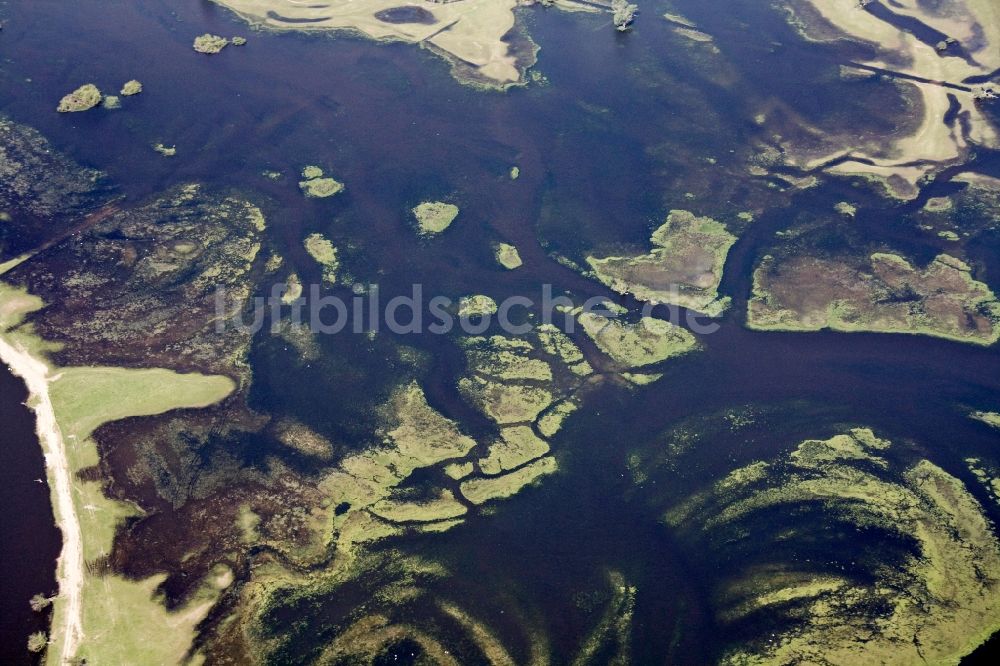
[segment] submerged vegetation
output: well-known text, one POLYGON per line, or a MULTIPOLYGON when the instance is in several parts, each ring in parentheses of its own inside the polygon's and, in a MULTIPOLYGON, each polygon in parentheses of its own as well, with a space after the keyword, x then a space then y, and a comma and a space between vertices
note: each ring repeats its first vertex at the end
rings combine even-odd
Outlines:
MULTIPOLYGON (((987 513, 1000 496, 1000 468, 991 450, 993 350, 897 337, 907 366, 878 369, 886 337, 857 336, 858 362, 838 351, 843 336, 765 335, 742 327, 742 312, 729 312, 717 337, 653 316, 672 305, 721 319, 732 298, 744 308, 749 329, 920 333, 985 346, 1000 340, 995 231, 1000 228, 1000 181, 970 170, 995 171, 990 99, 971 106, 968 79, 995 69, 995 28, 981 2, 892 2, 891 10, 948 34, 930 59, 926 35, 886 27, 875 6, 803 0, 790 8, 744 2, 728 17, 691 5, 627 36, 637 5, 573 1, 553 6, 579 14, 569 24, 531 4, 493 0, 280 3, 271 0, 218 0, 261 27, 310 31, 352 29, 377 39, 409 42, 447 59, 455 77, 494 88, 534 80, 550 87, 486 98, 406 62, 406 46, 369 49, 355 41, 321 55, 326 39, 276 37, 262 30, 243 64, 264 68, 249 90, 247 74, 190 56, 184 66, 210 72, 226 96, 148 71, 149 99, 136 79, 121 86, 122 103, 144 112, 50 119, 82 141, 67 150, 99 165, 108 152, 138 146, 121 172, 136 181, 109 183, 99 171, 79 167, 33 130, 0 118, 0 338, 49 365, 42 378, 64 437, 71 505, 81 536, 78 629, 65 622, 73 594, 53 596, 52 643, 44 633, 31 638, 50 662, 614 664, 722 660, 725 664, 894 661, 954 662, 1000 627, 1000 546, 987 513), (447 311, 485 325, 441 335, 398 335, 383 329, 323 336, 289 314, 306 296, 389 298, 418 283, 461 300, 447 311), (545 323, 534 305, 513 311, 526 333, 490 327, 503 300, 550 284, 566 303, 555 310, 573 327, 545 323), (898 446, 850 420, 876 418, 882 403, 913 401, 907 412, 886 417, 898 446), (189 101, 225 127, 162 121, 189 101), (795 400, 781 423, 766 422, 751 399, 795 400), (553 51, 539 74, 527 30, 545 30, 553 51), (935 403, 964 431, 928 428, 935 403), (604 297, 613 318, 574 307, 604 297), (283 282, 282 307, 255 304, 283 282), (107 148, 86 133, 121 127, 107 148), (349 194, 324 169, 355 174, 349 194), (287 99, 260 85, 289 76, 287 99)), ((246 39, 201 35, 194 48, 210 54, 246 39)), ((30 95, 12 102, 10 114, 33 108, 30 95)))
POLYGON ((896 474, 885 455, 891 444, 867 429, 855 429, 827 440, 805 440, 783 460, 753 463, 738 470, 666 513, 666 522, 714 552, 712 557, 725 557, 720 548, 740 550, 748 560, 746 567, 737 567, 729 577, 716 581, 717 617, 730 631, 765 618, 786 626, 772 638, 730 648, 723 663, 783 663, 799 661, 856 662, 860 660, 949 663, 966 654, 1000 626, 1000 546, 983 509, 959 480, 927 460, 920 460, 896 474), (828 536, 830 553, 845 549, 830 562, 769 562, 768 550, 779 544, 814 539, 827 525, 842 526, 828 536), (748 529, 758 518, 774 510, 801 512, 804 520, 771 532, 748 529), (879 534, 889 551, 898 547, 898 555, 880 554, 864 539, 850 542, 838 536, 843 528, 879 534), (716 540, 715 535, 730 534, 730 539, 716 540))

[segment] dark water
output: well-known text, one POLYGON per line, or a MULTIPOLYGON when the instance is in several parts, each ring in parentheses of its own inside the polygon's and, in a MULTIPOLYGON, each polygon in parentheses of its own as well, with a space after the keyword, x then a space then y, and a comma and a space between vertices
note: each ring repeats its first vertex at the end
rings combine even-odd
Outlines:
POLYGON ((35 435, 35 421, 32 412, 23 404, 27 397, 25 385, 0 362, 0 508, 0 541, 3 545, 0 555, 0 664, 28 664, 36 661, 26 650, 27 637, 32 632, 47 629, 48 613, 34 613, 29 606, 28 600, 37 593, 52 594, 56 591, 54 566, 61 546, 61 536, 54 523, 47 485, 35 481, 45 477, 43 456, 35 435))
MULTIPOLYGON (((673 32, 650 11, 631 35, 616 35, 605 17, 542 11, 524 13, 529 31, 541 46, 539 68, 549 83, 496 95, 456 85, 443 62, 419 48, 316 35, 253 33, 223 10, 204 2, 45 1, 8 5, 0 45, 0 85, 12 93, 0 100, 0 112, 35 126, 80 162, 104 169, 132 201, 174 184, 192 180, 254 192, 270 218, 268 240, 309 282, 319 276, 300 245, 305 234, 321 230, 340 248, 346 271, 358 281, 378 281, 387 299, 419 280, 427 293, 535 294, 549 282, 580 297, 604 293, 600 286, 550 259, 550 251, 578 260, 591 248, 643 243, 670 208, 687 207, 731 219, 739 211, 756 210, 758 219, 731 252, 723 288, 736 304, 718 333, 703 338, 704 351, 664 365, 665 380, 641 390, 603 387, 552 442, 563 472, 499 506, 495 515, 405 547, 446 561, 454 572, 448 593, 477 601, 505 591, 548 632, 557 661, 571 657, 594 619, 571 602, 576 594, 604 588, 606 569, 619 569, 638 590, 633 646, 636 663, 704 663, 717 653, 722 639, 711 618, 711 584, 718 571, 661 527, 660 516, 671 501, 740 465, 787 451, 803 439, 830 436, 847 426, 866 425, 964 479, 997 520, 1000 516, 961 461, 972 454, 996 460, 997 433, 964 417, 969 409, 996 409, 1000 400, 1000 351, 912 336, 754 333, 740 326, 755 258, 777 242, 775 232, 850 199, 861 207, 852 235, 928 258, 941 249, 939 240, 915 237, 910 211, 881 200, 868 189, 837 180, 801 194, 784 194, 744 176, 749 147, 763 138, 752 117, 770 98, 779 98, 811 125, 885 131, 907 104, 880 84, 848 84, 837 78, 839 65, 865 56, 864 47, 802 44, 781 15, 755 2, 680 2, 680 9, 718 39, 725 67, 673 32), (684 470, 637 488, 626 465, 631 452, 659 447, 664 431, 692 416, 748 406, 778 410, 747 433, 722 434, 686 458, 684 470), (146 88, 122 110, 60 116, 52 111, 62 94, 87 81, 109 91, 136 77, 146 88), (455 200, 463 210, 453 229, 432 243, 416 242, 401 213, 423 199, 455 200), (346 192, 328 201, 306 201, 296 187, 296 173, 306 164, 318 164, 347 184, 346 192), (249 45, 206 58, 190 50, 194 34, 249 35, 249 45), (517 244, 526 266, 508 274, 495 269, 489 243, 500 240, 517 244), (149 149, 155 141, 177 146, 178 157, 166 159, 149 149), (261 176, 264 168, 285 173, 277 182, 261 176), (512 183, 506 173, 516 163, 522 176, 512 183)), ((356 394, 378 395, 395 377, 388 350, 353 339, 324 339, 325 360, 309 372, 263 335, 254 349, 256 407, 296 417, 338 440, 359 436, 356 394), (328 371, 351 358, 350 374, 328 371)), ((452 338, 388 338, 424 350, 436 361, 423 380, 433 404, 449 415, 474 421, 453 388, 463 363, 452 338)), ((54 542, 28 541, 34 587, 8 596, 15 609, 50 578, 54 542)), ((999 245, 993 237, 974 250, 993 289, 1000 288, 999 245)), ((50 525, 46 496, 18 495, 31 526, 50 525)), ((17 456, 38 455, 28 427, 17 456)), ((996 158, 986 155, 983 168, 996 168, 996 158)))

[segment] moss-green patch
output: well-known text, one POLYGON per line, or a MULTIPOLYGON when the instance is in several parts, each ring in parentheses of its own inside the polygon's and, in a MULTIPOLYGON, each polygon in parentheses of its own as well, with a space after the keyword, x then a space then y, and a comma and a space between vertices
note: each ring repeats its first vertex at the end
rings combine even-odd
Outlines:
POLYGON ((318 177, 310 179, 299 181, 299 187, 307 197, 314 198, 327 198, 337 194, 344 190, 344 184, 332 178, 326 177, 318 177))
POLYGON ((689 352, 698 345, 692 333, 669 322, 651 317, 645 317, 635 324, 628 324, 585 311, 577 317, 585 331, 594 341, 601 350, 616 362, 627 368, 634 368, 661 362, 669 358, 689 352))
POLYGON ((834 462, 850 460, 865 461, 883 468, 887 467, 887 462, 874 452, 887 448, 889 442, 879 439, 868 429, 856 429, 847 434, 838 435, 826 440, 808 440, 800 444, 797 449, 790 454, 789 458, 797 466, 804 469, 820 469, 834 462))
POLYGON ((976 478, 987 490, 995 502, 1000 503, 1000 472, 994 467, 985 463, 981 460, 975 457, 964 459, 970 471, 976 478))
POLYGON ((484 295, 471 295, 473 296, 462 297, 459 302, 458 316, 464 318, 489 316, 495 314, 498 308, 496 302, 488 296, 484 295))
MULTIPOLYGON (((31 403, 36 410, 44 410, 48 402, 56 428, 46 429, 43 439, 52 463, 47 467, 57 522, 72 526, 67 542, 82 560, 80 569, 70 569, 65 559, 60 562, 59 577, 69 588, 80 589, 82 640, 76 654, 67 653, 70 602, 65 593, 55 599, 49 657, 58 663, 77 655, 96 663, 136 663, 136 654, 148 654, 165 663, 178 661, 193 643, 195 626, 215 601, 206 599, 177 613, 168 613, 160 601, 151 596, 160 579, 138 582, 83 571, 82 562, 92 562, 109 554, 115 533, 125 519, 139 514, 136 507, 107 498, 102 483, 75 478, 67 489, 59 481, 62 475, 97 466, 100 461, 91 433, 104 423, 129 417, 160 414, 175 409, 204 407, 228 396, 236 386, 228 377, 176 373, 162 369, 136 369, 101 367, 49 368, 46 391, 36 391, 31 403), (132 652, 145 641, 149 641, 147 653, 132 652), (164 627, 171 627, 170 636, 155 636, 164 627)), ((4 325, 3 340, 42 359, 48 346, 24 327, 12 332, 8 327, 19 323, 26 313, 39 309, 43 303, 22 290, 0 285, 0 320, 4 325)))
POLYGON ((499 243, 495 248, 495 257, 499 265, 508 270, 513 270, 521 267, 523 263, 517 248, 513 245, 505 243, 499 243))
POLYGON ((571 400, 565 400, 558 403, 543 415, 538 421, 538 427, 539 431, 543 436, 551 438, 561 429, 565 419, 579 408, 578 404, 571 400))
POLYGON ((628 584, 622 574, 617 571, 609 571, 608 577, 612 592, 612 598, 597 624, 585 640, 572 664, 576 666, 586 666, 599 663, 618 664, 631 664, 631 634, 637 588, 628 584))
POLYGON ((324 171, 321 167, 313 165, 308 166, 304 167, 301 173, 303 179, 313 179, 322 177, 324 175, 324 171))
POLYGON ((413 208, 412 212, 416 219, 420 235, 433 235, 441 233, 450 226, 459 213, 459 208, 453 204, 441 202, 424 202, 413 208))
POLYGON ((322 266, 323 280, 330 284, 335 284, 340 266, 337 250, 329 239, 318 233, 313 233, 306 237, 304 244, 306 250, 313 259, 322 266))
POLYGON ((281 298, 282 302, 286 304, 292 304, 302 296, 303 292, 303 286, 300 278, 297 273, 293 273, 288 276, 286 283, 286 289, 281 298))
MULTIPOLYGON (((542 324, 535 329, 543 350, 550 355, 557 356, 566 366, 576 366, 580 364, 586 364, 583 354, 579 348, 567 335, 552 324, 542 324)), ((589 374, 589 372, 583 372, 579 374, 589 374)))
POLYGON ((84 623, 88 635, 76 657, 86 663, 101 664, 184 664, 186 654, 191 649, 196 626, 208 613, 219 597, 218 578, 214 576, 203 584, 201 591, 182 608, 172 611, 166 610, 162 597, 155 592, 167 575, 158 575, 138 582, 111 575, 87 579, 84 592, 84 623))
POLYGON ((941 213, 950 211, 954 206, 953 200, 949 197, 933 197, 928 199, 924 206, 924 210, 933 213, 941 213))
POLYGON ((536 435, 530 426, 515 426, 501 429, 501 439, 490 446, 488 456, 479 461, 479 466, 483 473, 491 475, 497 475, 509 471, 549 453, 550 448, 547 442, 536 435))
POLYGON ((750 585, 733 585, 726 590, 727 596, 736 599, 746 599, 731 604, 721 611, 720 619, 727 623, 735 622, 759 612, 774 607, 781 608, 799 602, 805 602, 825 597, 830 593, 842 591, 849 581, 835 577, 817 577, 813 574, 780 568, 766 568, 753 571, 750 585))
POLYGON ((987 285, 972 278, 970 267, 959 259, 942 253, 921 271, 900 255, 875 252, 862 264, 846 259, 827 259, 811 257, 796 257, 780 260, 766 256, 754 274, 753 296, 748 305, 748 326, 754 329, 808 331, 829 328, 834 330, 921 334, 986 345, 1000 340, 1000 303, 987 285))
POLYGON ((380 501, 373 505, 370 510, 375 515, 388 521, 397 523, 414 522, 430 522, 442 520, 454 519, 467 513, 467 507, 458 501, 450 490, 442 489, 438 496, 430 500, 422 501, 411 501, 388 498, 380 501))
POLYGON ((103 98, 102 105, 105 109, 114 110, 120 109, 122 105, 119 97, 117 96, 108 95, 103 98))
POLYGON ((121 87, 120 94, 123 96, 132 96, 141 93, 143 89, 142 83, 135 79, 128 81, 121 87))
POLYGON ((333 444, 329 440, 304 424, 295 420, 286 418, 278 421, 273 427, 273 431, 277 440, 291 449, 303 454, 328 461, 334 454, 333 444))
MULTIPOLYGON (((397 533, 398 529, 379 520, 369 508, 389 498, 392 490, 419 468, 427 467, 465 456, 476 445, 475 441, 460 432, 456 424, 430 407, 419 384, 412 383, 396 391, 387 408, 385 439, 383 445, 346 458, 338 469, 324 479, 321 486, 331 499, 331 507, 348 507, 333 518, 334 527, 338 534, 336 542, 339 552, 352 555, 355 544, 371 541, 397 533)), ((381 505, 387 510, 392 505, 381 505)))
POLYGON ((969 417, 982 422, 995 428, 1000 429, 1000 413, 995 412, 975 411, 969 414, 969 417))
POLYGON ((22 323, 27 315, 44 307, 44 302, 38 297, 30 293, 26 289, 0 282, 0 332, 6 332, 22 323))
MULTIPOLYGON (((666 521, 713 556, 746 549, 753 565, 735 567, 717 580, 718 620, 723 627, 748 620, 761 634, 731 650, 721 661, 728 664, 813 663, 955 663, 1000 627, 1000 546, 984 510, 959 480, 925 459, 894 472, 883 455, 890 444, 867 429, 855 429, 829 439, 805 441, 783 459, 770 464, 760 462, 741 468, 666 514, 666 521), (830 567, 810 560, 774 561, 800 538, 809 543, 833 524, 884 534, 883 548, 899 548, 897 563, 883 566, 888 554, 849 556, 856 567, 830 567), (773 516, 777 510, 784 516, 810 511, 820 519, 771 536, 754 528, 764 515, 773 516), (769 617, 777 623, 773 632, 762 622, 769 617)), ((825 547, 835 553, 839 542, 847 549, 870 547, 844 540, 825 547)))
POLYGON ((459 380, 459 389, 468 400, 479 407, 484 413, 499 424, 511 424, 532 422, 551 404, 553 397, 549 390, 539 387, 505 383, 474 377, 459 380))
POLYGON ((165 144, 157 142, 152 146, 155 151, 166 157, 171 157, 176 155, 177 151, 176 146, 166 146, 165 144))
POLYGON ((430 663, 446 666, 460 666, 458 662, 444 645, 427 633, 407 624, 393 623, 384 615, 374 614, 362 618, 337 635, 335 639, 327 646, 318 662, 324 664, 347 663, 376 663, 388 648, 407 641, 419 646, 422 656, 427 657, 430 663))
POLYGON ((545 457, 508 474, 493 478, 472 478, 461 483, 461 493, 471 502, 475 504, 481 504, 491 500, 505 498, 515 495, 526 486, 542 476, 556 471, 558 467, 556 460, 551 457, 545 457))
POLYGON ((466 341, 467 349, 466 354, 468 365, 471 371, 494 378, 507 381, 525 380, 545 382, 551 381, 553 377, 550 365, 544 360, 533 358, 528 355, 533 349, 530 345, 526 347, 507 344, 515 340, 496 336, 489 338, 473 338, 466 341))
POLYGON ((518 663, 513 659, 502 643, 486 624, 476 619, 456 605, 445 601, 439 601, 438 605, 441 610, 462 626, 491 666, 514 666, 518 663))
POLYGON ((244 505, 239 508, 237 515, 237 526, 244 542, 248 544, 253 544, 260 541, 260 536, 257 529, 262 519, 249 507, 244 505))
POLYGON ((657 382, 665 376, 661 373, 634 373, 626 372, 622 373, 622 377, 631 383, 637 386, 645 386, 657 382))
POLYGON ((93 84, 85 84, 62 98, 57 107, 57 111, 61 113, 76 112, 86 111, 95 107, 102 101, 102 95, 99 89, 93 84))
POLYGON ((846 217, 852 218, 856 216, 857 210, 856 206, 848 202, 843 201, 837 203, 834 207, 835 211, 846 217))
POLYGON ((615 256, 604 258, 588 257, 587 261, 599 280, 618 293, 630 293, 640 300, 655 303, 667 303, 689 308, 713 316, 720 314, 728 305, 728 300, 719 298, 718 289, 727 255, 736 238, 723 224, 710 218, 698 217, 687 211, 675 210, 670 212, 665 223, 654 231, 650 239, 653 248, 648 254, 639 256, 615 256))
POLYGON ((27 641, 27 648, 30 653, 40 653, 48 646, 48 635, 43 631, 38 631, 30 634, 27 641))
POLYGON ((456 480, 459 480, 468 476, 474 471, 474 466, 472 462, 468 462, 464 463, 454 463, 444 466, 444 473, 449 477, 456 480))
POLYGON ((57 418, 65 436, 84 439, 100 424, 132 416, 160 414, 176 408, 199 408, 214 404, 228 395, 236 388, 234 382, 227 377, 184 374, 162 369, 135 369, 104 367, 61 369, 51 384, 50 393, 57 418))
POLYGON ((195 38, 193 45, 194 50, 200 53, 207 54, 217 54, 227 46, 229 42, 226 38, 216 35, 207 33, 195 38))

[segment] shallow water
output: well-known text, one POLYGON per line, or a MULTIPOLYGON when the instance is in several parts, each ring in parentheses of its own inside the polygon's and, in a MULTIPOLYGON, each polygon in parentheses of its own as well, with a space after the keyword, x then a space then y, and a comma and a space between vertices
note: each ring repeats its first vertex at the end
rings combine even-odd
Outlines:
MULTIPOLYGON (((760 183, 741 180, 748 147, 761 137, 752 117, 770 98, 779 98, 811 124, 874 131, 887 128, 906 104, 882 87, 862 102, 837 75, 839 66, 864 56, 863 47, 803 45, 780 15, 752 2, 678 2, 679 8, 717 38, 725 68, 702 46, 679 37, 651 11, 630 35, 614 34, 606 17, 533 10, 523 13, 530 33, 541 46, 538 67, 549 83, 495 94, 456 85, 443 60, 411 46, 301 33, 257 33, 210 2, 45 1, 5 5, 0 84, 12 93, 0 100, 0 112, 36 127, 76 160, 106 171, 131 202, 178 183, 195 181, 253 192, 269 216, 268 242, 311 281, 319 277, 300 244, 305 234, 321 230, 341 248, 346 269, 357 281, 378 281, 385 297, 407 292, 415 279, 430 293, 536 294, 543 282, 586 296, 605 293, 601 287, 549 258, 552 251, 577 259, 590 248, 641 245, 670 208, 689 206, 718 216, 761 207, 761 213, 730 254, 722 290, 735 300, 719 332, 703 338, 704 351, 664 364, 665 380, 644 389, 600 388, 553 442, 563 472, 497 506, 496 514, 445 533, 394 546, 443 559, 455 573, 442 593, 467 601, 512 596, 549 637, 557 662, 571 658, 594 619, 574 602, 575 595, 603 588, 606 569, 620 569, 638 590, 633 641, 635 663, 704 663, 721 648, 710 611, 710 582, 720 573, 661 527, 660 516, 669 503, 739 465, 789 450, 802 439, 827 437, 850 425, 868 425, 906 451, 929 457, 967 483, 997 520, 1000 514, 961 462, 968 455, 992 456, 1000 437, 964 415, 970 409, 1000 408, 1000 350, 912 336, 758 333, 740 327, 755 258, 778 241, 773 234, 800 217, 821 216, 845 198, 861 207, 853 234, 928 258, 940 248, 913 236, 907 210, 840 180, 795 195, 774 193, 760 183), (692 416, 749 406, 774 411, 746 430, 723 434, 685 458, 683 471, 636 486, 626 465, 631 452, 658 448, 664 431, 692 416), (111 91, 133 77, 143 81, 144 93, 124 100, 124 110, 67 115, 53 113, 60 96, 87 81, 111 91), (463 211, 451 231, 432 242, 416 241, 401 213, 419 201, 441 197, 458 202, 463 211), (347 184, 346 192, 330 200, 306 201, 296 187, 298 170, 316 164, 347 184), (190 40, 202 32, 248 35, 250 44, 209 57, 193 53, 190 40), (490 243, 499 239, 518 245, 525 267, 502 275, 493 267, 490 243), (154 141, 177 146, 178 156, 166 159, 149 148, 154 141), (265 168, 285 174, 275 182, 261 175, 265 168), (517 182, 506 176, 515 163, 522 172, 517 182)), ((282 344, 261 335, 255 345, 253 403, 259 409, 294 416, 349 445, 361 445, 352 392, 379 393, 396 378, 381 351, 352 338, 324 340, 324 362, 302 369, 282 344), (362 365, 351 384, 328 369, 343 357, 362 365)), ((49 536, 23 540, 33 566, 18 559, 26 589, 3 594, 4 618, 21 616, 28 596, 50 582, 55 546, 46 494, 12 485, 1 491, 23 509, 17 516, 49 536)), ((435 371, 425 380, 430 401, 445 413, 476 424, 454 389, 463 361, 451 338, 424 336, 399 340, 432 354, 435 371)), ((40 456, 28 430, 13 441, 23 477, 40 475, 40 456)), ((994 236, 973 249, 994 289, 1000 288, 999 244, 994 236)), ((19 660, 27 618, 2 643, 19 660)), ((996 155, 984 155, 977 169, 1000 170, 996 155)), ((3 543, 20 528, 3 523, 3 543)), ((509 622, 490 607, 495 627, 509 622)))

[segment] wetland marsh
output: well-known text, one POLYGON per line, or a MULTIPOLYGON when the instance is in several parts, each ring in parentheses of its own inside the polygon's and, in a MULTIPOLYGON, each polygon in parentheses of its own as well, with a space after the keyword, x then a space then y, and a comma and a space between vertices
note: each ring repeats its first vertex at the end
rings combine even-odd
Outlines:
POLYGON ((3 413, 15 425, 4 452, 22 473, 42 474, 41 452, 64 447, 64 466, 49 460, 50 497, 13 484, 2 492, 37 527, 39 538, 25 540, 25 520, 2 523, 2 543, 28 553, 35 567, 4 572, 4 663, 36 663, 26 644, 31 630, 49 632, 48 663, 252 663, 629 664, 784 663, 802 658, 852 664, 861 649, 875 649, 887 663, 956 663, 1000 628, 1000 429, 1000 162, 997 102, 973 100, 973 89, 993 76, 1000 21, 985 2, 791 3, 709 0, 642 5, 629 32, 614 30, 612 13, 590 3, 434 2, 295 3, 261 0, 115 2, 0 4, 0 83, 12 93, 0 102, 0 331, 5 363, 42 368, 29 385, 43 440, 32 439, 21 387, 4 374, 3 413), (404 296, 414 287, 453 299, 463 317, 493 323, 477 333, 319 332, 290 318, 298 299, 404 296), (536 298, 544 284, 563 300, 551 325, 535 302, 514 312, 528 333, 504 331, 493 317, 512 296, 536 298), (260 329, 219 325, 285 286, 260 329), (87 112, 57 113, 62 96, 87 84, 125 95, 112 113, 88 90, 66 102, 87 112), (54 593, 59 538, 54 521, 66 532, 51 620, 29 609, 31 595, 54 593), (604 315, 580 310, 591 296, 610 300, 604 315), (919 22, 920 30, 899 32, 900 16, 919 22), (149 148, 176 147, 169 160, 149 148))

